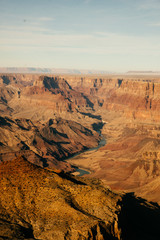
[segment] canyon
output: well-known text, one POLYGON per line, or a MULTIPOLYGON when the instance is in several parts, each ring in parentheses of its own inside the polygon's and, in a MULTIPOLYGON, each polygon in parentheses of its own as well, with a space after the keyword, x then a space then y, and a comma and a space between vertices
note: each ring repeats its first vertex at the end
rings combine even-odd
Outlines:
POLYGON ((0 159, 1 183, 2 187, 0 195, 0 214, 2 218, 2 228, 0 228, 0 236, 7 237, 2 239, 142 239, 158 239, 158 230, 160 195, 159 196, 160 184, 160 97, 159 93, 160 87, 160 77, 153 75, 92 75, 58 75, 49 74, 45 75, 37 74, 10 74, 2 73, 0 77, 0 159), (77 167, 88 170, 91 174, 81 177, 75 176, 77 167), (102 138, 106 139, 106 144, 97 149, 97 146, 102 138), (59 207, 63 205, 63 211, 57 214, 59 207), (48 208, 43 207, 46 201, 48 204, 48 208), (137 227, 143 222, 141 230, 137 227), (51 230, 54 224, 56 231, 51 230), (12 231, 4 230, 12 227, 12 231))

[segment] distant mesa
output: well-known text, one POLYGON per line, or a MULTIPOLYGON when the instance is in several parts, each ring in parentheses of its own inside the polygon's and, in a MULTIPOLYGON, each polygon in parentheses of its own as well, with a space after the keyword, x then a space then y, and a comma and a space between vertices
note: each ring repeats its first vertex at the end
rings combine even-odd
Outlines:
POLYGON ((26 68, 20 67, 3 67, 5 68, 0 68, 0 73, 20 73, 24 74, 24 73, 41 74, 79 74, 77 75, 82 74, 112 74, 115 72, 108 71, 96 70, 80 69, 74 69, 56 68, 38 68, 30 67, 26 68))
POLYGON ((128 71, 126 74, 132 75, 130 74, 137 75, 160 75, 160 71, 128 71))

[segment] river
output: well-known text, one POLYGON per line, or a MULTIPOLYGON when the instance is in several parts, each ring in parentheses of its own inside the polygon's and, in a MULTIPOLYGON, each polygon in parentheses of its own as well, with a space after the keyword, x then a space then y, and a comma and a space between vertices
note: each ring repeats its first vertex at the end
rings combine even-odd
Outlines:
MULTIPOLYGON (((76 157, 81 155, 86 152, 90 151, 97 150, 102 147, 106 145, 106 140, 104 136, 102 135, 100 136, 102 137, 97 147, 91 148, 84 151, 80 153, 76 154, 73 156, 67 159, 67 161, 71 159, 77 158, 76 157)), ((86 174, 91 174, 89 173, 91 172, 86 170, 73 165, 72 165, 76 170, 75 174, 76 173, 78 173, 74 175, 82 176, 86 174)))

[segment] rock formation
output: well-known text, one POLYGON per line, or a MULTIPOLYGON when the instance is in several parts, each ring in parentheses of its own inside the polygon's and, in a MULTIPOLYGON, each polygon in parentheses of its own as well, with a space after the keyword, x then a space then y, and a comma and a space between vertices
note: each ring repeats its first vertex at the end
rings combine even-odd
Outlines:
POLYGON ((25 158, 20 157, 11 161, 6 161, 0 164, 0 230, 0 238, 16 240, 25 239, 41 239, 45 240, 64 239, 69 240, 88 239, 107 240, 105 239, 115 240, 150 239, 154 240, 159 238, 159 230, 160 210, 159 206, 149 203, 142 199, 136 198, 131 194, 121 195, 115 193, 106 188, 98 181, 74 177, 68 174, 45 170, 28 162, 25 158))

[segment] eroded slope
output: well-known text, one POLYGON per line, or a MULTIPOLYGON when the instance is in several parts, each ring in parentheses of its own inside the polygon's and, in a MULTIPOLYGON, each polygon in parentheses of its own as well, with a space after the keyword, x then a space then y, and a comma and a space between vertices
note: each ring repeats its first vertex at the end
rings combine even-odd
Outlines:
POLYGON ((28 231, 28 238, 33 236, 37 239, 49 240, 54 239, 75 239, 117 239, 119 232, 117 228, 117 212, 116 202, 120 197, 106 189, 97 183, 92 184, 92 181, 84 181, 63 173, 59 174, 45 170, 30 163, 21 157, 13 161, 7 161, 0 164, 0 217, 3 223, 0 227, 0 236, 15 239, 21 239, 28 231), (16 227, 12 228, 12 231, 6 231, 11 225, 16 227))
POLYGON ((46 170, 32 164, 25 159, 21 157, 11 161, 7 161, 0 164, 0 222, 0 239, 10 239, 14 240, 23 239, 34 239, 53 240, 55 239, 78 240, 82 239, 87 240, 107 240, 118 240, 146 239, 159 240, 159 235, 160 207, 156 205, 139 198, 135 198, 133 194, 121 195, 113 192, 106 188, 97 180, 92 180, 75 177, 68 174, 51 171, 46 170))

